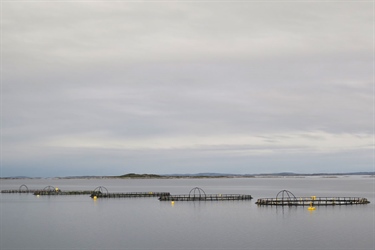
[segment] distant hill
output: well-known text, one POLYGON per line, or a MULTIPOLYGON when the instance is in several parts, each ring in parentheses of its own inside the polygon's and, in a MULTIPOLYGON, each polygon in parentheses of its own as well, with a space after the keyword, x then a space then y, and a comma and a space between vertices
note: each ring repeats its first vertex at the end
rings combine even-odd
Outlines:
MULTIPOLYGON (((2 177, 2 179, 34 179, 34 177, 20 176, 14 176, 10 177, 2 177)), ((39 178, 41 177, 35 177, 35 179, 39 178)))
MULTIPOLYGON (((164 179, 171 178, 232 178, 239 177, 237 178, 266 177, 274 177, 313 176, 347 176, 362 175, 375 176, 375 172, 358 172, 336 173, 309 173, 311 174, 301 173, 286 172, 272 173, 250 174, 242 174, 220 173, 208 173, 180 174, 160 174, 162 175, 154 174, 142 174, 130 173, 118 176, 78 176, 56 177, 51 178, 70 179, 86 179, 109 178, 120 178, 149 179, 153 179, 160 178, 158 179, 166 178, 164 179)), ((12 176, 14 177, 1 177, 0 179, 40 179, 43 177, 12 176)))
POLYGON ((217 173, 210 173, 205 173, 183 174, 167 174, 163 175, 149 174, 139 174, 131 173, 119 176, 119 178, 228 178, 241 177, 245 178, 254 177, 272 177, 270 176, 286 177, 291 176, 289 177, 297 176, 295 177, 302 176, 333 176, 356 175, 375 175, 375 172, 362 172, 340 173, 315 173, 307 174, 288 172, 272 173, 250 174, 239 174, 217 173))
POLYGON ((153 174, 142 174, 128 173, 130 174, 127 174, 123 175, 117 177, 119 178, 161 178, 164 176, 153 174))
POLYGON ((236 174, 220 173, 197 173, 193 174, 167 174, 163 176, 177 176, 184 177, 182 176, 191 177, 215 177, 232 176, 239 176, 236 174))
POLYGON ((279 173, 271 173, 257 174, 253 176, 267 176, 271 175, 276 176, 331 176, 336 175, 334 176, 352 175, 375 175, 375 172, 357 172, 339 173, 313 173, 307 174, 288 172, 283 172, 279 173))

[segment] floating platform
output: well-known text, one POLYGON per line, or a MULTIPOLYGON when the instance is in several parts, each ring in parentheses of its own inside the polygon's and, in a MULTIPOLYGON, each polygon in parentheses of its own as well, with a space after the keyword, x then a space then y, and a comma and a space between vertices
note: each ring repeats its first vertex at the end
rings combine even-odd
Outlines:
POLYGON ((33 193, 35 195, 68 195, 87 195, 92 194, 93 191, 87 191, 89 190, 83 191, 52 191, 38 190, 33 193))
POLYGON ((262 206, 262 205, 277 206, 307 206, 311 207, 316 206, 324 206, 345 205, 353 205, 366 204, 370 203, 366 198, 356 197, 318 197, 314 196, 308 197, 295 197, 291 192, 286 190, 282 190, 277 194, 276 198, 261 198, 257 200, 256 204, 262 206))
POLYGON ((221 194, 223 195, 217 194, 208 194, 210 195, 202 196, 198 196, 194 197, 187 195, 177 195, 163 196, 159 197, 160 202, 161 201, 214 201, 235 200, 251 200, 253 196, 249 195, 229 194, 221 194))
POLYGON ((41 190, 1 190, 1 193, 7 193, 11 194, 18 193, 22 194, 29 193, 33 193, 41 190))
POLYGON ((21 194, 28 193, 33 193, 37 191, 41 191, 40 190, 34 189, 30 189, 24 184, 22 184, 18 189, 8 190, 1 190, 1 193, 23 193, 21 194))
POLYGON ((101 198, 134 198, 149 197, 153 197, 168 196, 171 194, 168 192, 138 192, 118 193, 109 193, 107 189, 103 186, 99 186, 93 191, 91 193, 90 197, 94 199, 101 198))
POLYGON ((207 194, 200 188, 196 187, 192 189, 188 195, 178 195, 160 196, 159 199, 161 201, 218 201, 237 200, 251 200, 253 196, 249 195, 235 194, 207 194))
POLYGON ((11 190, 2 190, 1 193, 32 193, 37 196, 41 195, 45 196, 64 195, 89 195, 93 198, 121 198, 144 197, 154 197, 167 196, 171 194, 168 192, 140 192, 118 193, 109 193, 105 187, 101 186, 98 187, 93 190, 75 191, 63 191, 60 189, 52 186, 48 186, 43 189, 30 189, 25 185, 21 185, 19 189, 11 190))
POLYGON ((47 196, 56 195, 87 195, 92 193, 93 192, 92 190, 78 191, 63 191, 58 188, 56 188, 52 186, 47 186, 42 190, 38 190, 33 193, 35 195, 43 195, 47 196))
POLYGON ((166 197, 170 195, 170 193, 166 192, 131 192, 127 193, 91 193, 90 197, 92 198, 96 197, 97 198, 127 198, 146 197, 157 197, 164 196, 166 197))

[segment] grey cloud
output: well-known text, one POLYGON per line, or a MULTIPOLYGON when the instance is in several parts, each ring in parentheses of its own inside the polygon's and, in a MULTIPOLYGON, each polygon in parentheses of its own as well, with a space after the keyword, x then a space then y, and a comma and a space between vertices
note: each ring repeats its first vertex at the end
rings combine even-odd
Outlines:
POLYGON ((218 59, 236 58, 285 56, 321 53, 337 53, 348 50, 358 52, 371 44, 371 20, 366 19, 371 13, 370 5, 354 3, 309 3, 298 4, 294 3, 190 3, 141 3, 57 3, 41 4, 33 3, 15 4, 7 3, 4 19, 7 24, 4 29, 4 35, 12 42, 8 49, 15 54, 22 53, 22 58, 29 54, 35 59, 65 60, 70 63, 95 63, 96 59, 108 63, 176 60, 204 60, 208 58, 218 59))
MULTIPOLYGON (((3 90, 2 137, 6 162, 10 167, 19 154, 43 165, 43 161, 27 154, 27 148, 32 147, 35 155, 50 159, 61 159, 67 149, 45 148, 41 143, 55 138, 84 136, 101 139, 138 140, 159 137, 172 138, 182 136, 227 136, 234 135, 269 136, 269 142, 280 141, 276 136, 315 131, 321 131, 337 135, 348 134, 371 134, 373 130, 372 116, 373 106, 372 78, 373 68, 372 3, 366 2, 282 2, 278 3, 240 2, 160 2, 154 3, 106 2, 3 2, 2 33, 3 90)), ((211 167, 227 160, 216 154, 184 153, 173 151, 176 155, 173 159, 178 173, 177 159, 193 158, 189 162, 196 167, 201 160, 211 167)), ((134 158, 132 163, 122 163, 131 169, 130 165, 162 168, 168 161, 166 155, 158 162, 154 154, 147 152, 149 160, 134 158)), ((82 154, 67 155, 71 162, 89 168, 91 151, 76 150, 82 154)), ((263 158, 258 165, 276 166, 275 162, 263 158)), ((238 163, 242 170, 251 159, 244 157, 238 163)), ((116 151, 108 154, 119 160, 126 156, 116 151)), ((237 162, 234 156, 227 159, 231 164, 237 162)), ((226 147, 224 142, 213 147, 226 147)), ((304 162, 297 155, 295 161, 304 162)), ((103 159, 109 160, 103 152, 103 159)))

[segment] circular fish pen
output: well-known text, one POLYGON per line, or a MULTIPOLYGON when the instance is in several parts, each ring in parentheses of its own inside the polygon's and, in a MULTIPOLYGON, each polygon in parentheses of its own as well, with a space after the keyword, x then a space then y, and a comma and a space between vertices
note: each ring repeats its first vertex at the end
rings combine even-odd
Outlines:
POLYGON ((202 189, 198 187, 194 187, 196 188, 191 189, 188 195, 178 195, 160 196, 159 199, 161 201, 173 201, 171 202, 178 201, 215 201, 236 200, 251 200, 253 196, 249 195, 235 194, 206 194, 206 192, 202 189))
POLYGON ((276 198, 261 198, 257 200, 256 204, 262 206, 262 205, 279 206, 320 206, 347 205, 366 204, 370 203, 366 198, 358 197, 318 197, 314 196, 306 197, 296 197, 294 194, 287 190, 281 190, 276 196, 276 198))
POLYGON ((138 192, 118 193, 109 193, 107 189, 103 186, 99 186, 93 190, 90 196, 90 197, 94 199, 101 198, 124 198, 153 197, 168 196, 171 194, 168 192, 138 192))

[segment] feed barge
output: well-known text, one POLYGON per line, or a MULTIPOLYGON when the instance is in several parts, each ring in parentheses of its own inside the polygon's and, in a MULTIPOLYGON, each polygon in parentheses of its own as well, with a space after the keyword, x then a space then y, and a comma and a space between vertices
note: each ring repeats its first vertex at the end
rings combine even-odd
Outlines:
POLYGON ((161 201, 173 201, 171 202, 178 201, 219 201, 238 200, 251 200, 253 196, 249 195, 235 194, 206 194, 201 188, 197 187, 195 187, 186 195, 176 195, 160 196, 159 199, 161 201))
POLYGON ((314 196, 306 197, 297 197, 293 195, 290 191, 286 190, 282 190, 277 194, 276 198, 261 198, 257 200, 256 204, 260 206, 264 205, 273 206, 311 206, 309 207, 318 206, 325 206, 346 205, 353 205, 366 204, 370 203, 366 198, 358 197, 318 197, 314 196))

